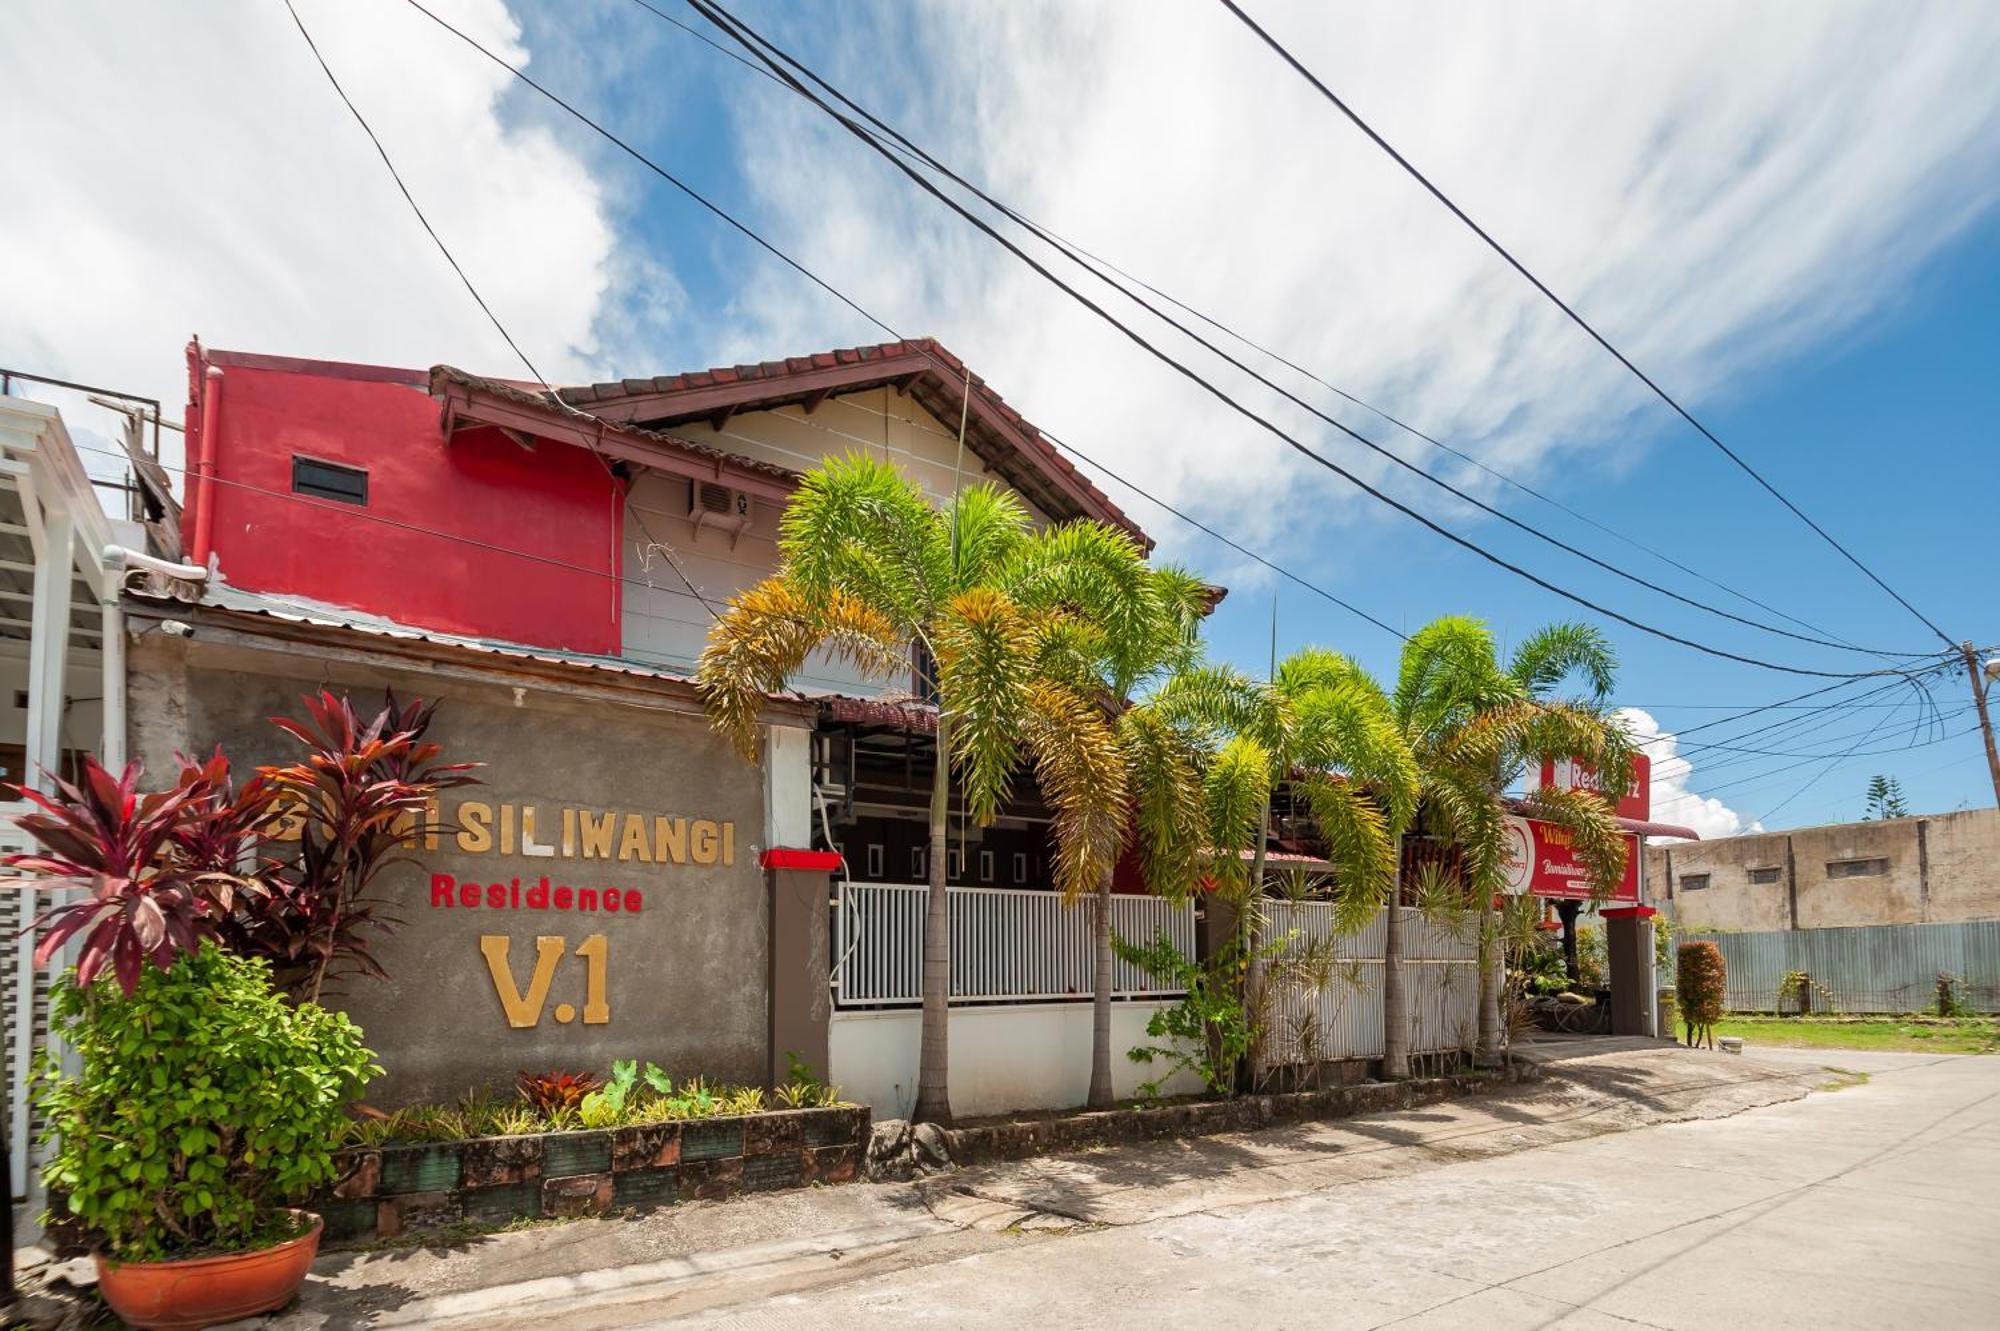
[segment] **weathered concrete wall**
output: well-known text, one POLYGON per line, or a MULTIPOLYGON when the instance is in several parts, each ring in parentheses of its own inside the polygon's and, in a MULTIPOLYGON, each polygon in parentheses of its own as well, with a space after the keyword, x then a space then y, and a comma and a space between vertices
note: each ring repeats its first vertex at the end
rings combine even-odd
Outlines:
POLYGON ((431 733, 453 760, 482 761, 481 786, 446 793, 441 813, 464 824, 385 873, 381 889, 405 923, 377 952, 392 980, 352 979, 338 1002, 363 1025, 388 1074, 369 1095, 383 1105, 456 1096, 473 1084, 511 1084, 517 1070, 603 1070, 620 1057, 650 1058, 673 1073, 762 1084, 767 1072, 767 885, 757 862, 764 826, 762 778, 693 716, 562 695, 554 690, 494 685, 328 661, 319 678, 298 658, 151 635, 136 640, 132 654, 133 746, 157 781, 172 769, 173 750, 206 752, 219 741, 238 765, 287 760, 299 750, 265 718, 299 712, 299 697, 326 681, 349 690, 358 709, 378 707, 382 686, 443 700, 431 733))
POLYGON ((1756 931, 2000 919, 2000 811, 1982 809, 1939 815, 1836 825, 1706 842, 1647 847, 1648 892, 1653 903, 1668 908, 1679 927, 1688 930, 1756 931), (1869 861, 1886 862, 1857 877, 1839 873, 1840 866, 1869 861), (1776 871, 1776 882, 1753 882, 1757 870, 1776 871), (1707 874, 1707 888, 1689 888, 1687 879, 1707 874))
MULTIPOLYGON (((978 1116, 1022 1110, 1075 1108, 1086 1101, 1090 1073, 1092 1012, 1088 1002, 954 1007, 950 1011, 948 1083, 953 1111, 959 1116, 978 1116)), ((913 1009, 834 1012, 829 1031, 830 1078, 845 1098, 868 1106, 881 1118, 907 1118, 914 1103, 920 1049, 921 1013, 913 1009)), ((1129 1060, 1124 1051, 1153 1041, 1144 1033, 1147 1022, 1164 1002, 1121 1002, 1112 1004, 1113 1093, 1120 1098, 1134 1096, 1140 1083, 1159 1076, 1165 1095, 1192 1094, 1203 1089, 1199 1077, 1187 1072, 1169 1072, 1164 1063, 1148 1067, 1129 1060)))

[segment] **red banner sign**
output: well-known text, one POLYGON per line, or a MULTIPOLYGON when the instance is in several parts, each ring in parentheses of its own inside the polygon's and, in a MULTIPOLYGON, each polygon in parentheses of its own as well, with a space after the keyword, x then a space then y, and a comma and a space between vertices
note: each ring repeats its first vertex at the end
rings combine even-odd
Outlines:
MULTIPOLYGON (((1641 754, 1633 757, 1632 779, 1625 794, 1618 802, 1614 810, 1617 816, 1640 822, 1651 821, 1650 788, 1650 758, 1641 754)), ((1541 785, 1566 790, 1586 789, 1601 793, 1601 787, 1595 770, 1575 759, 1545 760, 1541 773, 1541 785)))
MULTIPOLYGON (((1588 900, 1592 896, 1589 872, 1574 852, 1568 829, 1537 820, 1511 816, 1507 819, 1510 849, 1505 868, 1505 892, 1515 895, 1525 893, 1544 898, 1588 900)), ((1625 877, 1604 900, 1604 904, 1636 904, 1638 900, 1639 838, 1628 835, 1625 877)))

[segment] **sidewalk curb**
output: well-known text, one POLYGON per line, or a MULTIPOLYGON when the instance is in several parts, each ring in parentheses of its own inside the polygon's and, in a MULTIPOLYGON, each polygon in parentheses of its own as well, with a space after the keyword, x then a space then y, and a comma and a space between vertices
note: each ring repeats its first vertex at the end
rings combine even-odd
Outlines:
MULTIPOLYGON (((692 1279, 758 1271, 761 1275, 796 1265, 822 1265, 925 1237, 955 1232, 953 1226, 941 1220, 913 1220, 905 1223, 865 1226, 565 1276, 546 1277, 416 1300, 397 1308, 371 1314, 369 1326, 379 1328, 413 1326, 448 1327, 455 1323, 486 1324, 501 1314, 514 1319, 545 1310, 560 1323, 553 1305, 572 1307, 582 1300, 594 1307, 660 1296, 692 1279)), ((314 1305, 326 1296, 338 1297, 338 1288, 308 1288, 295 1312, 310 1315, 320 1311, 314 1305)))

